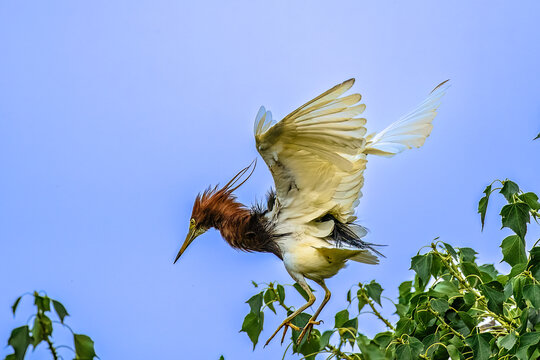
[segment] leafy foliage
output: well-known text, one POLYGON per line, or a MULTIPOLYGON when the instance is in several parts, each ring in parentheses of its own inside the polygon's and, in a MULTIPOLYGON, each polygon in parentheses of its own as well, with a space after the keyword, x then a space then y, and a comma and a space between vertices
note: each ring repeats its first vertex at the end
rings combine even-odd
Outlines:
MULTIPOLYGON (((475 360, 509 359, 526 360, 540 359, 540 252, 539 239, 528 252, 525 238, 531 218, 538 223, 540 204, 535 193, 522 191, 517 184, 509 180, 499 181, 502 187, 494 188, 493 183, 486 187, 478 205, 478 209, 483 230, 490 197, 497 189, 507 202, 500 211, 502 225, 515 233, 503 239, 500 245, 503 260, 512 268, 508 274, 499 274, 492 264, 478 264, 475 250, 467 247, 457 248, 436 239, 425 253, 420 252, 411 259, 411 268, 414 272, 414 280, 404 281, 399 285, 399 295, 395 304, 395 314, 400 318, 394 323, 381 315, 383 287, 374 280, 367 284, 358 283, 346 293, 347 304, 356 306, 360 315, 352 316, 347 308, 336 313, 333 326, 323 331, 316 327, 298 345, 296 340, 312 315, 300 313, 292 322, 298 329, 291 330, 286 353, 290 347, 293 353, 303 355, 302 359, 313 360, 320 354, 327 354, 328 358, 374 360, 392 359, 475 360), (370 338, 359 330, 359 316, 370 313, 389 329, 370 338)), ((97 357, 92 339, 86 335, 75 333, 63 322, 69 314, 63 304, 35 291, 32 295, 37 310, 27 324, 14 329, 7 341, 14 351, 4 360, 24 360, 30 344, 34 349, 42 343, 46 343, 54 360, 64 358, 58 354, 58 348, 72 349, 76 360, 91 360, 97 357), (74 349, 67 346, 56 347, 52 340, 54 324, 64 326, 73 333, 74 349), (51 320, 52 309, 59 321, 51 320)), ((260 284, 252 283, 260 291, 248 300, 249 312, 245 317, 240 331, 247 334, 255 349, 263 328, 266 309, 277 315, 280 308, 288 316, 295 310, 286 303, 286 287, 278 283, 260 284)), ((310 297, 297 283, 287 288, 293 289, 307 301, 310 297)), ((12 311, 14 316, 24 295, 14 301, 12 311)))
MULTIPOLYGON (((29 319, 33 319, 31 330, 28 325, 21 326, 13 330, 7 344, 13 348, 14 353, 6 356, 5 360, 24 360, 25 356, 30 345, 35 349, 40 343, 46 343, 53 359, 56 360, 62 358, 58 353, 58 349, 52 341, 52 337, 54 329, 53 323, 62 325, 71 331, 71 328, 67 326, 64 322, 65 317, 69 315, 63 304, 56 300, 50 298, 46 295, 42 295, 35 291, 33 294, 28 293, 16 299, 12 307, 13 316, 15 315, 19 304, 25 295, 29 295, 33 296, 36 309, 36 313, 29 319), (57 316, 60 321, 54 321, 50 319, 51 303, 57 316)), ((86 335, 72 333, 73 335, 75 349, 70 350, 75 353, 75 360, 91 360, 97 357, 94 350, 94 343, 91 338, 86 335)), ((70 349, 68 346, 63 345, 62 348, 66 348, 70 349)))
MULTIPOLYGON (((500 274, 492 264, 478 264, 475 250, 470 248, 456 248, 437 239, 429 246, 429 251, 418 254, 411 259, 411 270, 415 272, 414 280, 401 283, 395 307, 398 320, 394 323, 383 317, 380 312, 383 289, 375 280, 365 284, 359 284, 347 292, 346 297, 349 306, 356 303, 359 313, 357 317, 352 317, 347 309, 337 312, 333 327, 323 331, 316 328, 297 346, 296 341, 300 331, 292 331, 289 348, 296 354, 301 354, 303 359, 314 359, 320 354, 326 354, 327 358, 375 360, 390 359, 439 359, 466 360, 517 359, 540 359, 540 248, 537 241, 527 253, 525 237, 532 217, 538 223, 539 207, 538 196, 531 192, 523 192, 515 182, 504 180, 499 188, 493 188, 495 182, 487 186, 477 208, 483 229, 490 196, 497 189, 507 202, 502 208, 500 213, 503 227, 509 228, 515 233, 503 239, 500 245, 503 260, 512 268, 508 274, 500 274), (358 317, 371 313, 389 329, 370 338, 358 329, 358 317)), ((285 288, 279 284, 271 283, 265 286, 257 285, 262 290, 248 301, 250 312, 246 317, 242 328, 249 336, 255 346, 261 333, 266 309, 277 314, 280 307, 288 315, 294 310, 285 303, 285 288)), ((301 328, 311 316, 302 312, 293 323, 301 328)), ((306 300, 308 295, 296 284, 289 288, 297 290, 306 300)))

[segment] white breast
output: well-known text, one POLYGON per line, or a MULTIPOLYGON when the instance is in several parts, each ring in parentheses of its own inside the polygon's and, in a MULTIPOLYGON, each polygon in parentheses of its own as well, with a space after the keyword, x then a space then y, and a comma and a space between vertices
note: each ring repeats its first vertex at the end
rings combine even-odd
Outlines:
POLYGON ((295 280, 298 275, 317 281, 332 277, 342 268, 345 266, 345 261, 332 259, 323 255, 317 248, 328 247, 333 247, 329 243, 322 239, 308 235, 304 233, 295 233, 283 237, 277 241, 283 256, 283 261, 286 268, 289 273, 295 280))

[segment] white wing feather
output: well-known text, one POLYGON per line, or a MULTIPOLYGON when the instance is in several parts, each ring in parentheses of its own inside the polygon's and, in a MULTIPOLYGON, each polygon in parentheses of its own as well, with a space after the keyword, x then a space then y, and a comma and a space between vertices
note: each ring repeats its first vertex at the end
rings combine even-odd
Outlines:
POLYGON ((428 98, 414 110, 376 135, 365 138, 365 119, 356 117, 364 111, 365 105, 359 103, 362 95, 356 94, 340 97, 355 83, 353 78, 334 87, 293 111, 278 123, 272 120, 271 112, 261 107, 255 120, 254 129, 257 149, 269 167, 274 179, 280 219, 289 219, 280 224, 308 225, 304 230, 316 237, 325 237, 333 230, 333 222, 314 222, 328 213, 341 222, 349 223, 355 220, 354 209, 358 205, 364 180, 363 173, 367 162, 366 154, 392 156, 408 148, 423 146, 426 137, 430 134, 434 117, 441 98, 448 86, 443 83, 434 89, 428 98))
POLYGON ((442 98, 449 86, 448 80, 437 86, 425 100, 412 111, 377 134, 368 136, 368 142, 364 153, 390 157, 407 149, 416 148, 421 147, 430 134, 433 127, 432 122, 437 113, 436 111, 442 98))
MULTIPOLYGON (((329 213, 333 214, 339 221, 349 222, 354 220, 354 204, 360 195, 360 189, 363 184, 363 172, 366 161, 363 153, 365 142, 365 119, 355 117, 364 111, 365 105, 359 103, 362 95, 356 94, 339 97, 355 83, 353 78, 336 86, 295 110, 278 123, 272 123, 271 114, 261 106, 254 127, 257 149, 271 170, 276 186, 276 192, 282 218, 295 219, 295 223, 307 223, 329 213)), ((322 232, 328 234, 333 227, 325 227, 322 232)), ((317 228, 312 230, 320 234, 321 229, 317 228)))

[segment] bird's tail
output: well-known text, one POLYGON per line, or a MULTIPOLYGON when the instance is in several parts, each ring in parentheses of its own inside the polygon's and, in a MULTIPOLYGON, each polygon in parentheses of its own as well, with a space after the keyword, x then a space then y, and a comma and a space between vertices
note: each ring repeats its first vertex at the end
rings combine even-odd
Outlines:
POLYGON ((342 262, 347 260, 351 260, 363 263, 370 264, 379 264, 379 259, 368 250, 361 250, 340 248, 324 247, 316 247, 315 249, 321 253, 327 259, 332 262, 342 262))
POLYGON ((407 149, 421 147, 430 134, 433 127, 432 122, 437 113, 436 111, 442 98, 449 86, 448 79, 433 89, 429 96, 418 106, 412 111, 377 134, 372 134, 366 137, 367 143, 364 153, 390 157, 407 149))

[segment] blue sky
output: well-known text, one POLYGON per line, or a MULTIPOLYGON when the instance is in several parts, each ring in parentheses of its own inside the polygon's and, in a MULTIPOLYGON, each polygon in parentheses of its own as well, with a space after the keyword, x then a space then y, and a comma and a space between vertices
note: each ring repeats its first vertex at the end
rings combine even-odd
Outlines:
MULTIPOLYGON (((388 159, 370 158, 363 195, 357 211, 361 223, 370 229, 368 240, 389 245, 380 266, 352 264, 327 283, 334 295, 321 318, 332 325, 332 314, 346 306, 345 293, 352 284, 376 278, 393 298, 400 282, 411 278, 410 257, 437 236, 452 244, 477 248, 481 261, 500 262, 498 245, 507 232, 499 230, 498 199, 488 210, 486 229, 481 233, 476 207, 484 187, 494 179, 510 177, 528 191, 540 192, 540 143, 531 140, 540 130, 540 25, 537 18, 540 3, 533 0, 516 4, 503 1, 454 2, 280 1, 183 2, 171 1, 4 1, 0 2, 0 294, 0 342, 8 340, 10 330, 26 320, 30 306, 22 307, 23 315, 13 319, 9 307, 18 295, 38 288, 63 301, 71 315, 71 327, 94 338, 100 359, 213 359, 280 358, 284 350, 277 341, 252 353, 248 336, 238 333, 248 307, 244 303, 254 292, 250 280, 292 283, 280 261, 270 254, 243 254, 228 247, 215 230, 195 241, 177 265, 171 265, 187 230, 192 203, 197 193, 212 184, 223 183, 257 156, 251 126, 259 106, 264 104, 278 118, 335 84, 356 76, 355 90, 363 95, 369 132, 380 130, 419 103, 437 83, 450 78, 453 84, 442 103, 432 134, 423 148, 388 159)), ((237 193, 244 204, 261 198, 273 182, 262 161, 253 176, 237 193)), ((360 328, 369 334, 382 329, 368 314, 360 317, 360 328)), ((261 339, 268 337, 281 319, 268 317, 261 339)), ((45 349, 39 348, 30 359, 48 359, 45 349)), ((530 232, 529 243, 540 235, 537 229, 530 232)), ((384 310, 389 316, 394 307, 387 301, 384 310)), ((303 302, 299 296, 290 299, 297 306, 303 302)), ((0 358, 9 352, 0 346, 0 358)))

